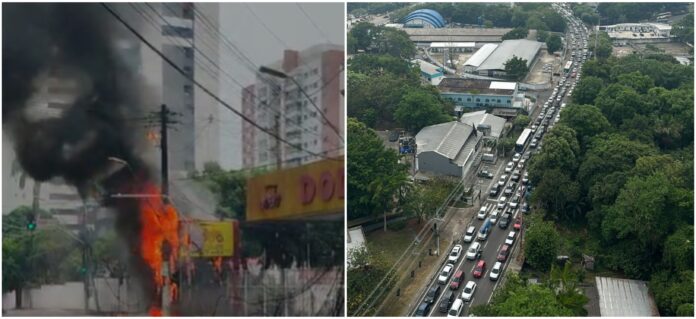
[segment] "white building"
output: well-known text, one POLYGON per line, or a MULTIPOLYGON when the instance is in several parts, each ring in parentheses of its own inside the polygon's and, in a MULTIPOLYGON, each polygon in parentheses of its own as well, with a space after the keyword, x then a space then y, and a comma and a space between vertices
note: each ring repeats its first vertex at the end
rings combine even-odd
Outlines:
MULTIPOLYGON (((313 153, 333 157, 343 154, 343 142, 331 126, 336 127, 342 138, 345 119, 343 113, 343 97, 344 81, 343 72, 344 50, 342 45, 320 44, 301 51, 285 50, 283 59, 270 64, 266 67, 286 73, 288 78, 282 79, 266 74, 258 74, 255 84, 245 87, 242 96, 242 109, 244 114, 263 127, 268 128, 287 141, 313 153), (303 94, 291 78, 300 84, 307 95, 303 94), (323 118, 320 111, 327 117, 329 125, 323 118)), ((280 159, 282 166, 293 167, 322 159, 284 143, 277 143, 275 138, 244 122, 242 126, 243 164, 245 168, 274 165, 280 159)))

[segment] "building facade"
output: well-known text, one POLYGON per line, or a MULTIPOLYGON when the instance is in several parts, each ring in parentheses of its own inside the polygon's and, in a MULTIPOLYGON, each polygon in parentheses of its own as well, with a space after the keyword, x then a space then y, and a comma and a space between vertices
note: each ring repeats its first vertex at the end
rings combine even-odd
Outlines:
POLYGON ((344 51, 342 46, 329 44, 319 44, 302 51, 285 50, 283 59, 269 65, 269 68, 283 72, 288 76, 284 79, 265 74, 259 74, 253 86, 249 86, 242 98, 242 111, 260 125, 270 130, 296 147, 279 142, 272 136, 255 128, 250 123, 243 123, 243 131, 248 133, 242 135, 243 151, 243 163, 245 168, 264 166, 271 166, 279 162, 283 166, 299 166, 322 158, 297 149, 301 148, 317 154, 333 157, 343 154, 342 128, 344 124, 343 106, 343 71, 344 51), (338 135, 332 126, 338 129, 338 135), (303 86, 301 91, 297 84, 303 86), (321 113, 329 120, 324 119, 321 113))
POLYGON ((506 107, 510 108, 514 107, 514 99, 518 90, 517 82, 500 82, 496 81, 458 78, 445 78, 438 86, 441 96, 452 101, 457 107, 474 108, 497 107, 506 107))

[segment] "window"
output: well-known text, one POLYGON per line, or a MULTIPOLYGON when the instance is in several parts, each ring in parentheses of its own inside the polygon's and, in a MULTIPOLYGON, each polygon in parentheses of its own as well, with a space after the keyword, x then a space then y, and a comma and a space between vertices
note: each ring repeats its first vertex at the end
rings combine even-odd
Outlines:
POLYGON ((511 104, 511 101, 509 100, 507 100, 507 104, 511 104))
POLYGON ((489 102, 489 99, 485 99, 485 102, 489 102))
POLYGON ((475 100, 476 102, 480 102, 480 98, 476 98, 475 100))
POLYGON ((467 98, 467 102, 471 102, 471 98, 467 98))
POLYGON ((185 47, 183 48, 184 52, 186 58, 193 58, 194 54, 194 52, 193 48, 189 47, 185 47))
POLYGON ((193 70, 192 67, 188 66, 184 66, 183 69, 183 70, 187 75, 191 75, 193 74, 193 70))
POLYGON ((193 93, 193 88, 192 86, 187 84, 188 85, 184 85, 183 89, 185 93, 189 95, 193 93))
POLYGON ((191 28, 185 27, 180 27, 176 26, 166 25, 167 26, 162 26, 162 35, 165 36, 174 36, 186 38, 192 38, 193 36, 193 31, 191 28))
POLYGON ((501 103, 501 99, 497 99, 497 102, 500 103, 501 103))
POLYGON ((461 96, 460 98, 457 98, 457 100, 461 102, 462 100, 461 96))

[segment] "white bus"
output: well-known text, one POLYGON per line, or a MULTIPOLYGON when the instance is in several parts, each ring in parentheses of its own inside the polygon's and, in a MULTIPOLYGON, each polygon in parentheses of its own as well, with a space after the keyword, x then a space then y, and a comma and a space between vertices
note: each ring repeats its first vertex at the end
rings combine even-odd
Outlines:
POLYGON ((572 63, 574 62, 570 61, 567 61, 566 65, 565 63, 564 72, 567 73, 568 73, 572 67, 572 63))
POLYGON ((530 128, 525 128, 519 137, 516 143, 515 147, 515 151, 518 153, 522 153, 524 149, 524 147, 528 140, 531 135, 532 131, 530 128))

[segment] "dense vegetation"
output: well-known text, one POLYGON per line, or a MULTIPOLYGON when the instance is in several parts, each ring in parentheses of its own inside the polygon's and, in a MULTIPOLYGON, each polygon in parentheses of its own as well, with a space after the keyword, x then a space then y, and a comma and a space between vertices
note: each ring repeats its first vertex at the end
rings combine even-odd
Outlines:
MULTIPOLYGON (((532 158, 529 168, 530 178, 535 186, 531 201, 545 219, 554 222, 561 228, 586 229, 587 236, 574 242, 569 249, 576 260, 582 252, 596 257, 595 267, 623 273, 626 277, 648 281, 662 315, 692 314, 693 306, 693 241, 693 177, 693 67, 680 65, 669 56, 653 55, 633 55, 622 58, 611 58, 588 61, 585 66, 585 75, 574 92, 571 103, 562 111, 561 120, 545 137, 543 151, 532 158)), ((547 268, 550 259, 541 263, 535 261, 534 269, 547 268)))
POLYGON ((418 67, 409 62, 415 53, 415 45, 401 32, 385 32, 386 28, 377 27, 368 23, 362 23, 351 30, 348 37, 355 39, 356 47, 367 48, 370 53, 358 54, 349 60, 348 83, 348 115, 373 128, 388 129, 397 127, 404 128, 413 133, 417 133, 422 127, 447 121, 453 109, 451 102, 441 98, 436 88, 428 84, 422 84, 418 67), (380 48, 393 47, 393 50, 369 49, 376 40, 391 44, 376 46, 380 48), (380 35, 375 37, 382 40, 370 39, 376 33, 380 35), (405 40, 394 40, 405 38, 405 40))
POLYGON ((672 12, 673 15, 688 10, 689 3, 659 2, 624 2, 618 3, 600 2, 597 9, 601 17, 601 21, 602 25, 607 25, 619 23, 636 22, 653 18, 657 13, 666 12, 672 12))
POLYGON ((398 22, 409 13, 414 10, 427 8, 432 9, 440 13, 447 22, 469 25, 479 25, 488 27, 509 28, 524 27, 522 28, 559 32, 564 32, 566 27, 566 23, 562 16, 550 7, 549 3, 517 3, 512 7, 508 4, 496 3, 454 3, 429 3, 419 4, 412 7, 403 8, 390 15, 392 21, 398 22))
POLYGON ((673 25, 672 34, 676 36, 679 40, 683 42, 687 42, 693 44, 694 42, 694 15, 692 11, 683 18, 673 25))
POLYGON ((395 10, 409 5, 409 3, 395 2, 374 2, 370 3, 364 2, 347 2, 347 10, 349 14, 353 14, 357 16, 361 16, 367 14, 380 14, 395 10))

